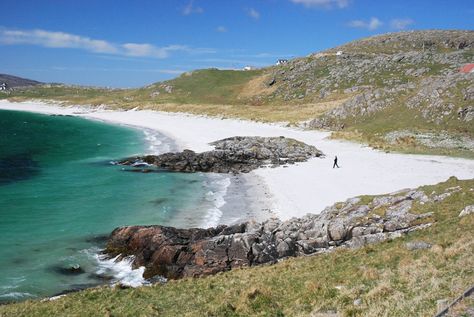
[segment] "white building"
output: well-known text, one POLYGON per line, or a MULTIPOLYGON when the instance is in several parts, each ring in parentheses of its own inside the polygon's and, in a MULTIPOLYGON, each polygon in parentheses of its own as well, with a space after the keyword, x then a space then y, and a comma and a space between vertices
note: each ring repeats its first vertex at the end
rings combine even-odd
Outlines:
POLYGON ((343 55, 343 51, 337 51, 336 54, 336 56, 342 56, 343 55))
POLYGON ((0 91, 8 90, 7 89, 7 84, 5 83, 0 83, 0 91))
POLYGON ((276 64, 277 66, 282 65, 288 63, 288 60, 286 59, 281 59, 277 60, 276 64))
POLYGON ((254 69, 254 67, 250 66, 246 66, 242 69, 245 71, 249 71, 254 69))

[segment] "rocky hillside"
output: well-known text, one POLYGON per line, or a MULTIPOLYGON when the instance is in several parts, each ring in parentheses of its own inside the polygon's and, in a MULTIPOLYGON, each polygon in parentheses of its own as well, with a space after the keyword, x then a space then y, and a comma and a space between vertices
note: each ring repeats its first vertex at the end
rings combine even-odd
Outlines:
POLYGON ((474 152, 473 142, 474 130, 474 73, 466 74, 459 71, 462 66, 474 62, 474 31, 420 31, 397 33, 377 36, 350 43, 321 53, 313 54, 308 57, 292 61, 280 69, 274 69, 270 83, 276 87, 270 98, 291 101, 297 99, 302 103, 319 103, 329 100, 337 101, 335 107, 307 123, 307 127, 349 131, 359 133, 362 140, 397 145, 420 145, 430 148, 456 149, 474 152), (432 139, 426 143, 424 139, 432 139), (342 54, 336 55, 339 50, 342 54))

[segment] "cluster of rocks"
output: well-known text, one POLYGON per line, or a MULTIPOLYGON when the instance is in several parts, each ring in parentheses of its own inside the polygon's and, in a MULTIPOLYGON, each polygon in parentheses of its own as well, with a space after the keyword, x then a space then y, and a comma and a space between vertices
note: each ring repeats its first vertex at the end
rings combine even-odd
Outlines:
MULTIPOLYGON (((442 193, 425 194, 422 190, 406 190, 388 195, 375 197, 369 201, 353 198, 325 209, 319 214, 309 214, 301 218, 295 218, 285 221, 270 219, 262 223, 250 222, 232 226, 222 226, 206 229, 182 229, 160 226, 128 226, 115 229, 110 236, 105 253, 113 257, 118 255, 134 257, 133 266, 138 267, 145 266, 145 278, 159 275, 169 278, 175 278, 201 276, 229 270, 233 268, 277 262, 281 258, 309 255, 333 250, 337 248, 357 248, 365 245, 399 237, 405 233, 428 227, 434 222, 433 212, 420 214, 412 211, 412 205, 440 202, 461 189, 453 186, 442 193)), ((406 247, 414 250, 430 246, 417 244, 406 247)))
POLYGON ((415 94, 406 101, 406 107, 419 110, 421 116, 429 122, 440 124, 447 119, 461 120, 467 123, 474 118, 474 107, 468 104, 474 102, 474 87, 468 83, 473 80, 471 74, 455 73, 439 77, 430 77, 422 79, 415 94), (463 86, 468 84, 468 87, 459 91, 458 86, 463 86), (457 100, 456 94, 462 95, 462 99, 457 100))
POLYGON ((314 157, 322 157, 323 153, 314 147, 294 139, 282 137, 232 137, 211 143, 215 148, 214 150, 200 153, 196 153, 190 150, 186 150, 176 153, 167 153, 159 155, 151 155, 131 158, 118 162, 118 164, 140 167, 145 164, 172 171, 187 172, 243 173, 244 173, 265 165, 271 165, 275 166, 287 164, 292 164, 296 162, 302 162, 314 157))

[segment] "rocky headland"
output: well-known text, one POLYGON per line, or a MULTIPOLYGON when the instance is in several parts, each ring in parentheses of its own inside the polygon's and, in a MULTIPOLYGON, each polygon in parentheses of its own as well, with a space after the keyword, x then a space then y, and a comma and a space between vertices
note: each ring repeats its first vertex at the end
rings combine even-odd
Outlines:
POLYGON ((326 208, 319 214, 309 214, 301 218, 295 218, 285 221, 270 219, 261 223, 251 222, 230 226, 221 226, 205 229, 183 229, 161 226, 128 226, 115 229, 110 236, 105 253, 113 257, 118 255, 134 257, 134 267, 145 266, 144 277, 149 278, 157 275, 172 279, 207 275, 236 268, 276 262, 283 258, 318 254, 341 248, 357 248, 365 245, 399 237, 404 234, 431 226, 435 221, 432 212, 421 213, 414 206, 439 203, 461 189, 458 187, 451 187, 440 193, 427 194, 421 190, 405 190, 385 196, 353 198, 326 208))
POLYGON ((204 172, 227 173, 245 173, 257 168, 267 165, 276 166, 306 161, 311 158, 316 157, 322 157, 325 155, 313 146, 304 143, 291 138, 279 137, 247 137, 237 136, 216 141, 210 144, 216 148, 214 150, 200 153, 196 153, 190 150, 186 150, 176 153, 167 153, 159 155, 151 155, 129 158, 118 162, 118 164, 136 167, 136 171, 149 172, 148 166, 153 166, 165 170, 183 172, 204 172))

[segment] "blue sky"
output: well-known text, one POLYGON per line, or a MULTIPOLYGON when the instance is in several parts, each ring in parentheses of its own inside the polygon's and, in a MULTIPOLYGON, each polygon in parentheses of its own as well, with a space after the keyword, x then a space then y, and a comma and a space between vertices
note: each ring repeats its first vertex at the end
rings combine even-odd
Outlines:
POLYGON ((419 29, 474 29, 474 2, 470 0, 397 0, 234 0, 144 0, 140 1, 60 0, 41 1, 37 0, 0 0, 0 73, 6 73, 48 82, 119 87, 135 87, 175 77, 185 71, 203 68, 239 69, 248 65, 259 67, 273 64, 277 59, 302 56, 356 39, 380 33, 419 29))

